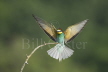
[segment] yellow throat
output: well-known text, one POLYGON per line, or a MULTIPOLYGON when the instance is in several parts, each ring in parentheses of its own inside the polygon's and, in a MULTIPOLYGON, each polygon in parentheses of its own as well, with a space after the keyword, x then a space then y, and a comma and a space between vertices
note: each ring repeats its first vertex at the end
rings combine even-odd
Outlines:
POLYGON ((62 34, 63 33, 59 28, 57 31, 57 34, 62 34))

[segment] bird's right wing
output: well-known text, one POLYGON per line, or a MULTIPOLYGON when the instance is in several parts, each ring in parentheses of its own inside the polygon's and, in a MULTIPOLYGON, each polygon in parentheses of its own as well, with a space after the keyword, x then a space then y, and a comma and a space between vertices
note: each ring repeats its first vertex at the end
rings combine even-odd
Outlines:
POLYGON ((34 18, 39 25, 44 31, 52 40, 56 42, 56 27, 55 29, 54 25, 52 25, 43 20, 38 17, 33 15, 34 18))

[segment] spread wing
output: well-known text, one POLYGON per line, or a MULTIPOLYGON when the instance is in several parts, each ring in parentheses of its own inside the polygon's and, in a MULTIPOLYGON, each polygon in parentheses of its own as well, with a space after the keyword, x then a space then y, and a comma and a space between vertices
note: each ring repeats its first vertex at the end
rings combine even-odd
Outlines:
POLYGON ((52 40, 56 42, 56 28, 52 25, 43 20, 38 17, 33 15, 33 16, 39 25, 44 31, 52 40))
POLYGON ((77 24, 70 26, 66 29, 64 33, 65 35, 65 43, 70 41, 76 37, 83 28, 88 20, 89 19, 85 20, 77 24))

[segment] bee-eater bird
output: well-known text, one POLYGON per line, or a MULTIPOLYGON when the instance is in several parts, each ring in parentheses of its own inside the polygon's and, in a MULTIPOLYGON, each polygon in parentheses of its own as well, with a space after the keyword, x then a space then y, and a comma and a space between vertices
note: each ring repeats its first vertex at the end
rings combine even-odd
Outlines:
POLYGON ((44 31, 53 41, 57 42, 59 43, 55 45, 57 46, 55 46, 46 52, 50 55, 50 56, 56 59, 59 59, 59 61, 62 61, 62 59, 65 59, 69 57, 73 54, 74 51, 66 46, 65 45, 64 43, 70 42, 72 40, 76 37, 83 28, 88 20, 88 19, 85 20, 74 25, 70 26, 63 32, 60 28, 58 29, 55 28, 54 25, 48 23, 42 19, 38 17, 33 15, 33 16, 39 25, 44 31))

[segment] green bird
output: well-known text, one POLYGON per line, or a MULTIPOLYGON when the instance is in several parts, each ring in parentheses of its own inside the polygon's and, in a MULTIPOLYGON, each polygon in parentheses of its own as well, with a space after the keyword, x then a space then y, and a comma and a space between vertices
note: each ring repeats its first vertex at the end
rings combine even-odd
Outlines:
POLYGON ((56 59, 59 59, 59 61, 62 61, 62 59, 65 59, 69 57, 73 54, 74 51, 66 46, 65 43, 67 43, 74 39, 79 33, 83 28, 88 20, 88 19, 85 20, 74 25, 69 26, 63 33, 62 29, 58 28, 60 29, 56 29, 54 26, 54 25, 48 23, 44 20, 38 17, 33 15, 33 17, 34 17, 36 21, 39 25, 44 31, 53 41, 54 41, 59 43, 55 45, 57 46, 55 46, 49 50, 47 52, 50 56, 56 59))

